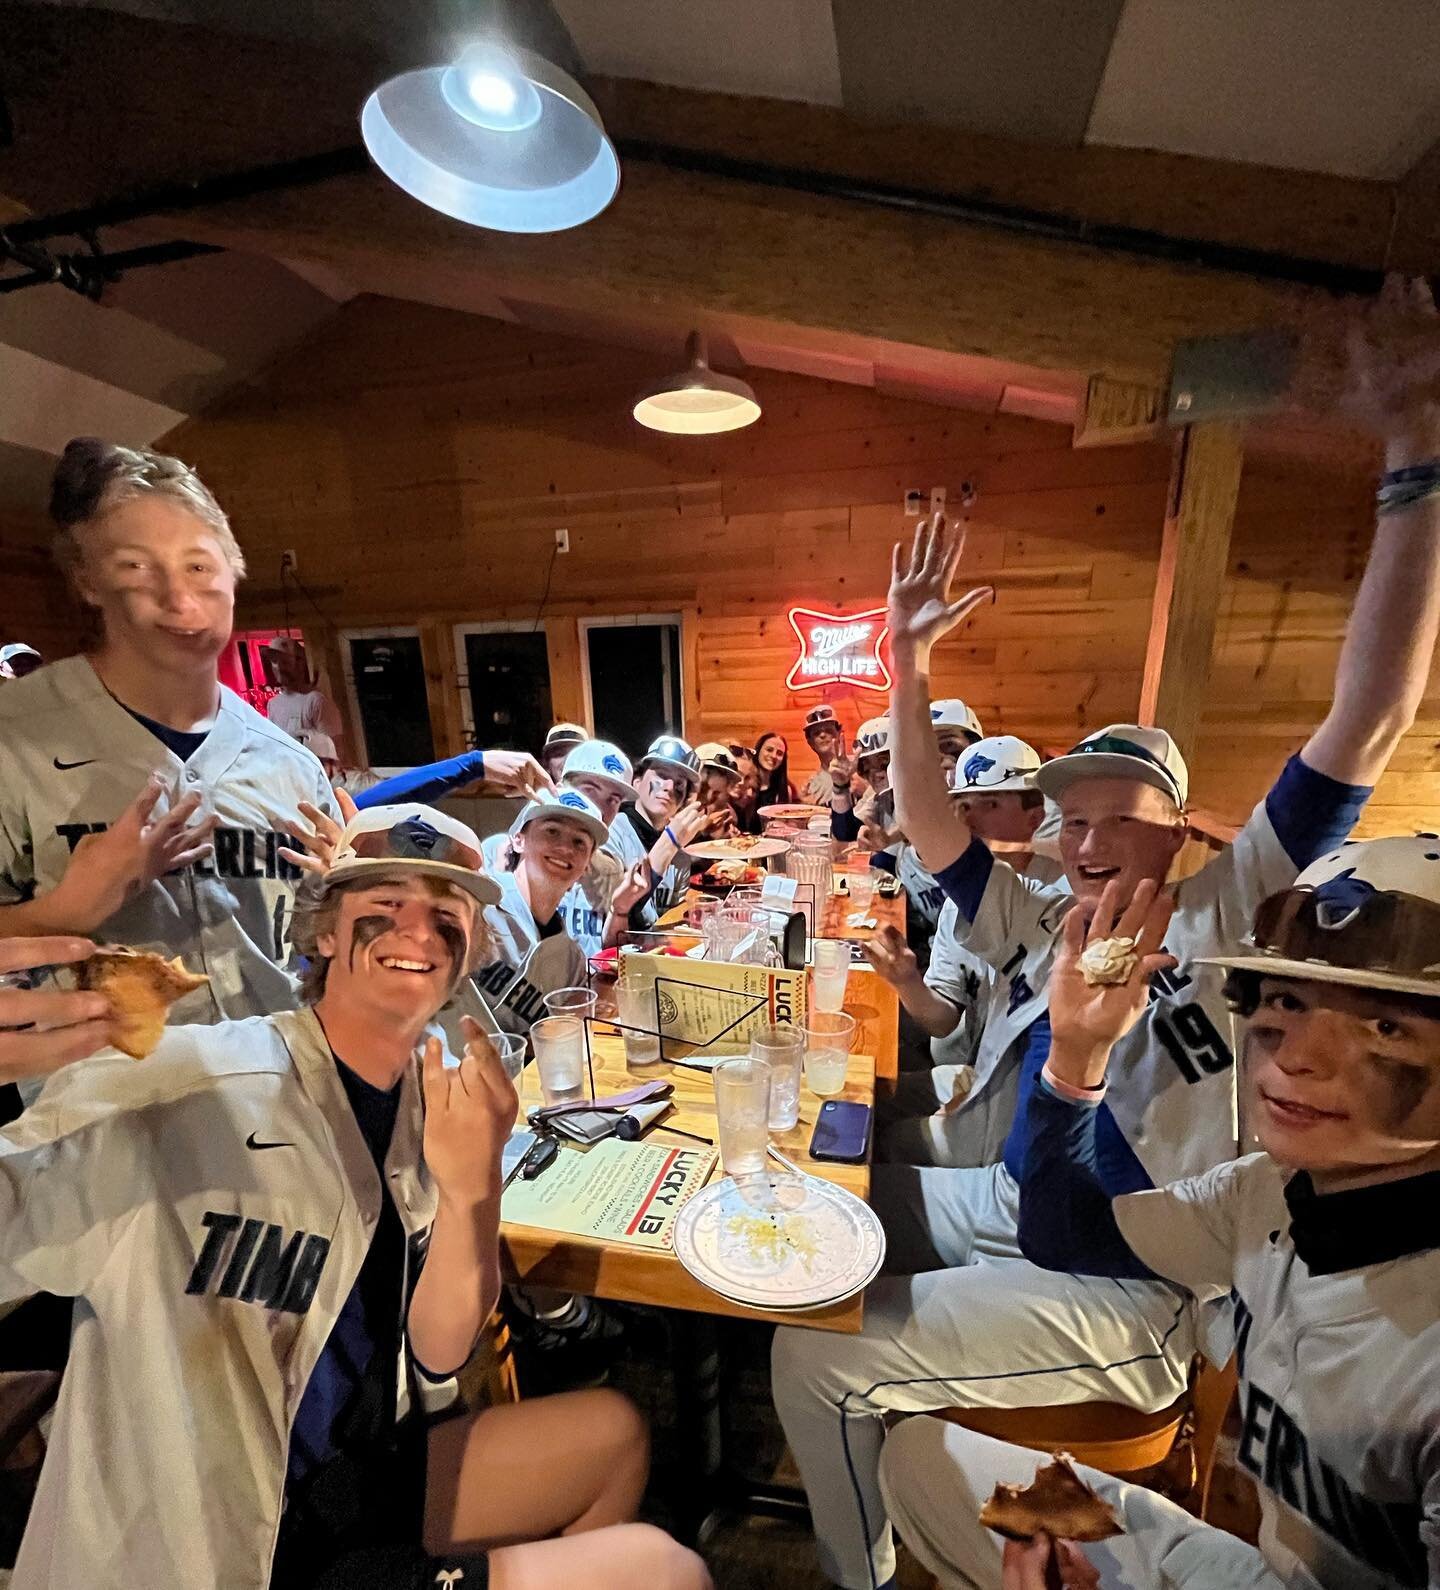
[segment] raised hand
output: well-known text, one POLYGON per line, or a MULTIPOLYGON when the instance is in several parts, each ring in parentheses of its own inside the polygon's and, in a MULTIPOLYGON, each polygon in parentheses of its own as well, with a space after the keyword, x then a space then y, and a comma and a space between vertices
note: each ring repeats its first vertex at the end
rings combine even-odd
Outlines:
POLYGON ((127 900, 163 876, 207 858, 213 849, 210 837, 219 820, 213 814, 192 822, 201 807, 201 795, 195 792, 172 804, 163 816, 153 819, 154 808, 168 789, 162 776, 154 773, 140 793, 105 832, 84 836, 78 843, 63 877, 43 900, 46 920, 77 932, 92 932, 123 906, 127 900))
POLYGON ((335 791, 343 821, 339 823, 311 802, 301 800, 297 809, 310 825, 308 830, 297 824, 290 825, 287 830, 302 848, 280 847, 279 856, 311 875, 324 875, 332 864, 343 829, 358 813, 358 807, 347 791, 335 791))
POLYGON ((518 1114, 518 1096, 501 1059, 484 1030, 469 1017, 464 1022, 467 1041, 459 1067, 445 1068, 441 1040, 430 1037, 424 1047, 422 1072, 425 1112, 422 1153, 443 1201, 464 1210, 501 1195, 501 1153, 518 1114))
MULTIPOLYGON (((0 1082, 11 1083, 43 1076, 96 1052, 108 1043, 110 1007, 108 999, 99 993, 0 987, 0 1082)), ((0 940, 0 977, 43 967, 72 964, 89 959, 96 946, 85 938, 58 936, 0 940)))
POLYGON ((1307 408, 1336 412, 1380 433, 1392 430, 1396 422, 1440 400, 1440 321, 1429 287, 1422 278, 1408 279, 1393 273, 1387 277, 1380 294, 1362 309, 1312 323, 1302 334, 1298 367, 1290 387, 1295 398, 1307 408))
POLYGON ((679 809, 672 818, 669 825, 682 849, 689 843, 706 833, 717 823, 728 808, 724 808, 720 811, 708 811, 696 800, 691 800, 679 809))
POLYGON ((837 791, 847 790, 852 782, 856 768, 855 760, 843 753, 833 758, 827 768, 834 787, 837 791))
POLYGON ((643 859, 627 869, 615 891, 610 904, 610 911, 618 916, 624 916, 647 895, 652 886, 651 876, 648 862, 643 859))
POLYGON ((541 792, 555 793, 556 788, 554 780, 535 758, 527 753, 493 750, 485 750, 482 755, 486 781, 500 786, 506 793, 534 798, 541 792))
POLYGON ((1119 887, 1113 881, 1105 887, 1088 929, 1081 910, 1073 907, 1065 916, 1059 950, 1049 982, 1049 1010, 1052 1043, 1049 1065, 1060 1078, 1077 1086, 1096 1087, 1103 1080, 1111 1047, 1134 1025, 1146 1007, 1151 974, 1178 964, 1161 948, 1174 906, 1173 897, 1161 891, 1159 883, 1144 879, 1121 914, 1119 887), (1087 982, 1080 960, 1087 948, 1117 937, 1133 942, 1133 963, 1124 982, 1087 982))
POLYGON ((875 822, 864 822, 861 826, 856 848, 862 852, 873 853, 887 850, 901 838, 899 830, 890 830, 875 822))
POLYGON ((942 513, 921 520, 908 553, 901 542, 894 545, 887 613, 892 651, 912 651, 923 672, 931 647, 982 603, 994 598, 994 587, 980 587, 951 602, 949 588, 964 548, 964 529, 948 526, 942 513))

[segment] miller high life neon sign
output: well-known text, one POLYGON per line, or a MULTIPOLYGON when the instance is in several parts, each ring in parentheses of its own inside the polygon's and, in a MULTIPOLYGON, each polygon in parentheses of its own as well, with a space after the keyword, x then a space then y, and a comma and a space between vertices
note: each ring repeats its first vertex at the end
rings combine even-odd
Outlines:
POLYGON ((880 650, 888 633, 885 607, 845 616, 796 606, 788 611, 789 620, 801 647, 786 679, 786 688, 796 692, 811 688, 844 685, 881 692, 888 691, 892 680, 880 650))

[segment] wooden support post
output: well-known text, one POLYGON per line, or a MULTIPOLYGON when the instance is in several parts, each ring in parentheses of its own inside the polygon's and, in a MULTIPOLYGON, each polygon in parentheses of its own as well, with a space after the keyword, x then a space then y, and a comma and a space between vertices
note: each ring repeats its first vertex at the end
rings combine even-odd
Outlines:
POLYGON ((1166 728, 1188 758, 1195 750, 1208 683, 1216 622, 1227 563, 1243 456, 1240 428, 1232 423, 1213 422, 1184 428, 1176 437, 1170 491, 1155 590, 1140 699, 1139 722, 1166 728))
POLYGON ((550 679, 552 713, 555 721, 570 721, 585 724, 594 732, 595 726, 588 723, 583 681, 578 618, 571 613, 548 617, 544 623, 550 679))
POLYGON ((460 755, 468 748, 465 740, 452 627, 448 623, 431 621, 420 624, 421 649, 426 678, 428 710, 437 759, 460 755))

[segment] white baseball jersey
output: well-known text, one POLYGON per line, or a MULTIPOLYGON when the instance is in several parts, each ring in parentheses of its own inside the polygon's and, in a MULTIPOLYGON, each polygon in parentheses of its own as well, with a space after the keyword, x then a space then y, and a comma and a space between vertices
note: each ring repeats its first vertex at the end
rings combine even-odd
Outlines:
MULTIPOLYGON (((221 1590, 267 1585, 282 1503, 290 1432, 311 1374, 356 1279, 379 1220, 384 1191, 317 1018, 305 1010, 211 1026, 173 1028, 142 1064, 110 1051, 51 1077, 35 1106, 0 1133, 0 1298, 15 1300, 42 1290, 81 1300, 48 1451, 13 1578, 24 1590, 126 1590, 139 1585, 221 1590)), ((390 1192, 407 1236, 404 1299, 414 1284, 436 1210, 436 1190, 420 1159, 423 1123, 418 1067, 408 1069, 386 1163, 390 1192)), ((399 1416, 411 1401, 402 1329, 399 1416)))
MULTIPOLYGON (((654 891, 634 915, 647 928, 654 926, 659 917, 683 900, 689 888, 690 861, 685 852, 680 851, 658 879, 654 891)), ((623 868, 628 868, 645 859, 650 849, 634 826, 627 812, 622 810, 611 823, 607 843, 601 848, 617 860, 623 868)))
MULTIPOLYGON (((1152 978, 1147 1012, 1113 1049, 1106 1103, 1118 1127, 1154 1183, 1173 1181, 1234 1157, 1239 1145, 1231 1016, 1221 996, 1224 975, 1215 968, 1195 966, 1196 959, 1233 949, 1248 931, 1261 900, 1292 883, 1300 869, 1283 848, 1262 801, 1230 847, 1176 889, 1176 907, 1164 944, 1179 966, 1152 978)), ((976 1078, 971 1097, 976 1102, 999 1069, 1017 1064, 1021 1037, 1045 1008, 1045 992, 1063 917, 1074 902, 1066 887, 1019 878, 1009 866, 996 859, 990 869, 973 922, 957 915, 957 936, 964 947, 994 969, 997 978, 974 1059, 976 1078)), ((941 878, 954 899, 956 870, 975 863, 978 842, 941 878)), ((967 1104, 952 1117, 959 1133, 967 1104)))
POLYGON ((303 799, 338 817, 330 787, 318 759, 222 685, 215 726, 185 763, 111 696, 83 656, 58 662, 0 691, 0 903, 15 903, 56 885, 80 839, 113 823, 157 769, 180 797, 199 791, 203 811, 219 817, 212 858, 150 884, 96 930, 97 939, 182 957, 188 970, 208 975, 209 985, 181 999, 170 1012, 175 1024, 214 1021, 294 1007, 294 983, 286 970, 289 915, 299 871, 279 857, 303 799))
POLYGON ((1434 1175, 1415 1178, 1413 1193, 1402 1182, 1358 1192, 1374 1209, 1365 1219, 1376 1233, 1374 1259, 1357 1252, 1336 1258, 1336 1273, 1314 1273, 1296 1251, 1282 1168, 1257 1153, 1216 1168, 1195 1180, 1119 1197, 1111 1205, 1126 1243, 1152 1270, 1203 1295, 1233 1294, 1236 1306, 1242 1424, 1237 1458, 1257 1481, 1262 1510, 1259 1550, 1282 1584, 1296 1590, 1389 1590, 1440 1585, 1440 1248, 1435 1243, 1434 1175), (1416 1252, 1395 1238, 1397 1230, 1415 1233, 1416 1252))
POLYGON ((463 1048, 463 1037, 458 1024, 460 1015, 472 1015, 488 1029, 526 1035, 534 1021, 545 1017, 544 995, 557 989, 588 985, 588 962, 582 949, 562 930, 543 935, 512 871, 500 871, 493 875, 503 894, 500 903, 485 907, 484 920, 493 944, 477 971, 467 979, 440 1017, 454 1048, 463 1048))
MULTIPOLYGON (((568 890, 561 902, 559 912, 567 934, 579 946, 587 961, 603 949, 604 928, 609 915, 610 903, 623 876, 624 869, 618 859, 597 847, 583 877, 568 890)), ((482 844, 482 855, 487 871, 498 877, 506 870, 505 862, 509 831, 486 837, 482 844)))
POLYGON ((799 802, 827 808, 835 785, 827 768, 818 768, 809 778, 799 794, 799 802))
POLYGON ((292 737, 306 731, 320 731, 337 743, 343 732, 339 712, 333 703, 318 688, 305 692, 281 691, 266 702, 267 719, 292 737))

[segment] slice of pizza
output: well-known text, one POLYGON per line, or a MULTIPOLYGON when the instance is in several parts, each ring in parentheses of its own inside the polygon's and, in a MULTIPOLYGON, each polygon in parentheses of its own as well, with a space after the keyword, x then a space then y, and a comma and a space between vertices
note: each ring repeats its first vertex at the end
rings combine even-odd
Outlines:
POLYGON ((1039 1468, 1031 1484, 1024 1487, 999 1483, 982 1509, 979 1522, 1007 1538, 1027 1542, 1043 1529, 1051 1538, 1093 1543, 1125 1532, 1113 1508, 1091 1489, 1076 1471, 1069 1453, 1056 1453, 1050 1463, 1039 1468))
POLYGON ((102 993, 109 999, 112 1011, 110 1038, 115 1047, 136 1060, 145 1057, 155 1048, 165 1028, 169 1007, 184 995, 208 984, 208 977, 187 972, 179 957, 167 961, 160 955, 119 946, 108 946, 80 965, 77 975, 80 988, 102 993))

